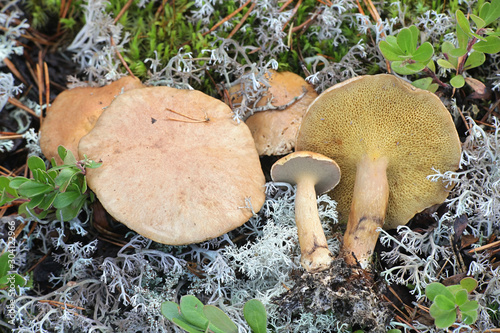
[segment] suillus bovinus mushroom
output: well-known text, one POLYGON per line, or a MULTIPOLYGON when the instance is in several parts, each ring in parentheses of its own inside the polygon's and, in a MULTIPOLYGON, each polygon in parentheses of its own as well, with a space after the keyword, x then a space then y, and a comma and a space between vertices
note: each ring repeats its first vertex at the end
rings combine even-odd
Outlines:
POLYGON ((295 218, 298 232, 298 236, 301 253, 301 264, 307 271, 312 273, 321 271, 326 269, 330 266, 332 259, 332 255, 328 248, 327 241, 320 220, 317 205, 317 195, 330 191, 338 184, 341 175, 339 167, 334 161, 327 157, 317 153, 306 151, 299 151, 290 154, 277 161, 271 168, 271 176, 274 182, 286 182, 297 186, 295 200, 295 218))
MULTIPOLYGON (((269 80, 270 87, 261 99, 256 103, 255 107, 257 108, 266 106, 270 102, 275 109, 256 112, 245 120, 254 138, 259 155, 285 155, 293 151, 294 146, 297 133, 302 118, 306 111, 308 106, 318 95, 314 89, 314 87, 297 74, 290 72, 278 72, 270 70, 271 76, 269 80)), ((241 87, 237 85, 232 87, 229 91, 233 104, 241 103, 242 98, 237 93, 241 87)))
POLYGON ((443 172, 458 169, 461 152, 460 140, 449 112, 437 96, 427 91, 421 90, 392 75, 381 75, 356 77, 327 89, 312 103, 303 119, 297 138, 296 149, 314 151, 335 159, 342 171, 342 179, 336 189, 329 194, 338 202, 338 209, 342 219, 348 218, 347 229, 344 237, 343 252, 348 263, 359 264, 365 269, 368 265, 379 235, 378 228, 391 229, 405 224, 417 213, 428 207, 444 202, 453 184, 430 181, 427 176, 434 173, 433 169, 443 172))
POLYGON ((91 160, 102 161, 102 166, 88 171, 87 176, 88 184, 108 213, 116 219, 142 235, 160 243, 178 245, 194 243, 217 237, 245 223, 254 213, 259 211, 265 200, 265 180, 253 139, 247 126, 233 120, 231 109, 224 103, 198 91, 182 90, 166 87, 149 87, 125 92, 117 97, 103 113, 91 131, 80 140, 79 149, 80 156, 87 155, 91 160))
POLYGON ((144 87, 139 79, 127 76, 102 87, 80 87, 67 90, 59 94, 49 108, 40 128, 41 135, 40 140, 40 148, 48 160, 55 158, 58 163, 62 163, 58 154, 58 147, 62 145, 76 156, 78 155, 78 144, 80 139, 92 129, 100 115, 106 107, 110 105, 114 98, 122 92, 130 90, 144 87))

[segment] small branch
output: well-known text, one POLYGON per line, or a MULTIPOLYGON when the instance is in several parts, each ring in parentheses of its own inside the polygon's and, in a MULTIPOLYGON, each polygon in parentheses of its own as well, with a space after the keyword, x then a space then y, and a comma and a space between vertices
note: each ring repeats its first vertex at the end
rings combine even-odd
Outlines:
POLYGON ((8 99, 8 102, 13 105, 27 112, 33 116, 38 118, 39 117, 33 110, 21 103, 18 99, 12 97, 8 99))
POLYGON ((249 15, 256 5, 256 4, 257 3, 253 2, 248 10, 244 15, 240 21, 231 32, 227 37, 227 39, 230 39, 241 27, 249 15))
POLYGON ((110 36, 110 43, 115 49, 115 51, 122 64, 126 69, 128 73, 129 73, 131 77, 136 78, 136 77, 131 70, 128 65, 119 51, 116 47, 116 45, 112 36, 110 36))
POLYGON ((205 36, 210 33, 217 29, 218 27, 232 18, 238 13, 252 1, 253 0, 247 0, 245 3, 233 12, 220 21, 216 24, 208 31, 202 34, 202 36, 205 36))
POLYGON ((127 2, 122 8, 118 14, 115 18, 113 22, 113 24, 116 24, 128 9, 131 5, 133 2, 133 0, 128 0, 127 2))

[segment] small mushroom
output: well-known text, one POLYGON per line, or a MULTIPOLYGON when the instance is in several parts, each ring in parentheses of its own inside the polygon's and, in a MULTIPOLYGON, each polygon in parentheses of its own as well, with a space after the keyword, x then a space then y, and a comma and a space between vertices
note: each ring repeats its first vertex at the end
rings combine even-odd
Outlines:
POLYGON ((295 218, 298 231, 298 236, 301 253, 301 265, 309 272, 318 272, 328 268, 332 260, 332 255, 328 248, 326 238, 320 220, 317 205, 317 195, 330 191, 338 184, 341 174, 338 165, 331 159, 323 155, 317 153, 306 151, 299 151, 290 154, 275 162, 271 169, 271 176, 274 182, 286 182, 297 186, 295 202, 295 218))
POLYGON ((329 194, 338 202, 338 209, 342 219, 348 218, 347 228, 344 238, 343 251, 349 264, 359 263, 363 269, 367 267, 379 235, 378 228, 391 229, 407 223, 416 213, 445 200, 453 185, 430 181, 427 176, 433 173, 433 168, 442 172, 458 169, 461 153, 461 144, 450 113, 436 95, 414 87, 408 83, 390 74, 357 77, 329 88, 311 104, 303 120, 298 134, 296 148, 300 150, 309 150, 321 153, 336 160, 344 176, 335 190, 329 194))
POLYGON ((89 158, 103 163, 101 167, 87 171, 88 186, 92 189, 107 212, 116 219, 142 235, 160 243, 178 245, 194 243, 217 237, 245 223, 255 212, 259 211, 265 200, 265 180, 253 139, 247 126, 233 120, 231 109, 223 102, 197 91, 183 90, 166 87, 148 87, 128 91, 118 96, 102 114, 92 130, 80 140, 79 149, 80 156, 86 154, 89 158))
MULTIPOLYGON (((255 107, 264 107, 272 97, 271 105, 277 109, 256 112, 245 121, 249 128, 254 138, 259 155, 284 155, 293 151, 294 146, 297 133, 302 118, 306 111, 308 106, 318 95, 314 89, 314 87, 297 74, 290 72, 278 72, 271 70, 271 76, 269 80, 270 88, 256 104, 255 107)), ((241 103, 242 98, 236 94, 241 87, 237 85, 232 87, 229 91, 233 104, 241 103)))
POLYGON ((64 91, 58 95, 49 108, 40 128, 41 135, 40 140, 40 148, 48 160, 55 158, 58 163, 62 162, 58 154, 58 147, 62 145, 76 156, 78 155, 78 144, 81 138, 92 129, 105 107, 109 106, 115 97, 123 91, 140 88, 144 87, 139 79, 127 76, 102 87, 79 87, 64 91))

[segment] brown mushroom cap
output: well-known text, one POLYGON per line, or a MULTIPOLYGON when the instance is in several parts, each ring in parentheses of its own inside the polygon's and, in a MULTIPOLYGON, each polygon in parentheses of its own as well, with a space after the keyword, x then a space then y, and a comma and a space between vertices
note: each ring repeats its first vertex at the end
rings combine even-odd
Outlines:
POLYGON ((57 154, 58 146, 62 145, 69 150, 76 156, 78 155, 78 144, 80 139, 92 129, 105 107, 109 106, 115 97, 123 91, 140 88, 144 87, 139 79, 127 76, 102 87, 80 87, 64 91, 58 95, 49 108, 40 128, 41 133, 40 142, 40 146, 47 159, 55 158, 58 163, 62 162, 57 154))
POLYGON ((102 166, 88 171, 88 184, 105 208, 113 217, 144 236, 161 243, 177 245, 199 242, 219 236, 245 223, 252 215, 252 210, 247 206, 249 200, 254 211, 258 211, 265 201, 264 177, 250 131, 244 123, 237 124, 232 118, 232 112, 227 105, 198 91, 181 90, 167 87, 151 87, 126 92, 118 97, 103 113, 92 130, 80 140, 79 153, 97 161, 102 160, 102 166))
POLYGON ((442 183, 430 181, 427 176, 433 173, 432 167, 442 172, 458 169, 461 151, 461 144, 450 114, 436 95, 417 88, 391 75, 381 75, 357 77, 327 89, 311 104, 302 122, 297 139, 296 149, 315 151, 335 159, 342 171, 342 179, 330 196, 338 202, 338 209, 343 220, 348 218, 356 175, 357 164, 364 156, 375 159, 382 157, 387 158, 387 176, 389 187, 389 195, 384 228, 389 229, 405 224, 417 213, 430 206, 444 201, 450 191, 442 183))
POLYGON ((307 151, 297 151, 286 156, 277 161, 271 168, 271 176, 274 182, 285 182, 294 185, 305 175, 309 176, 315 179, 315 190, 318 195, 332 190, 340 181, 340 170, 338 165, 331 159, 321 154, 307 151))
MULTIPOLYGON (((295 145, 295 141, 298 129, 303 116, 306 111, 308 106, 318 95, 314 89, 314 87, 297 74, 290 72, 278 72, 271 70, 270 87, 267 93, 259 101, 255 107, 261 107, 266 105, 272 96, 272 105, 278 107, 286 105, 305 93, 305 95, 284 110, 272 110, 256 112, 245 121, 249 128, 254 138, 259 155, 284 155, 292 152, 295 145)), ((237 96, 236 93, 241 87, 237 85, 232 87, 229 91, 234 103, 241 103, 241 96, 237 96)))

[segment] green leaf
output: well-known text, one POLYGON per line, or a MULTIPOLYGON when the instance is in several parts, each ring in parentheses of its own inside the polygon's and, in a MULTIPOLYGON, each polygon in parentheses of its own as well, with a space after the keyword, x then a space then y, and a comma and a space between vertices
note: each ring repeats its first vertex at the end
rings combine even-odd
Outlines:
POLYGON ((7 177, 1 176, 0 177, 0 205, 4 205, 5 203, 10 202, 18 198, 18 195, 16 190, 10 186, 11 179, 7 177))
POLYGON ((464 303, 468 301, 468 294, 466 289, 461 289, 455 293, 455 299, 456 305, 460 306, 464 304, 464 303))
POLYGON ((403 59, 404 54, 399 47, 396 48, 391 45, 387 42, 386 41, 382 41, 379 43, 379 47, 384 57, 389 61, 396 61, 404 59, 404 57, 403 59))
POLYGON ((42 211, 38 213, 33 209, 31 209, 27 206, 28 204, 28 202, 24 202, 26 203, 21 204, 18 209, 18 214, 25 217, 35 217, 41 219, 45 218, 49 212, 47 211, 42 211))
POLYGON ((478 302, 476 301, 468 301, 466 302, 460 306, 459 305, 460 311, 465 312, 477 311, 478 307, 478 302))
POLYGON ((63 221, 67 221, 71 220, 77 216, 80 212, 81 211, 87 197, 86 195, 81 195, 81 196, 74 201, 73 201, 71 205, 61 208, 56 210, 56 217, 63 220, 63 221))
POLYGON ((455 67, 453 64, 446 60, 442 59, 438 59, 437 62, 440 67, 445 68, 452 69, 456 69, 456 65, 455 67))
POLYGON ((463 31, 461 27, 460 27, 457 22, 456 29, 456 35, 458 43, 458 48, 461 49, 466 49, 468 44, 469 38, 468 34, 463 31))
POLYGON ((429 77, 425 77, 427 78, 422 78, 414 81, 413 80, 412 85, 420 89, 425 90, 432 92, 438 91, 437 90, 439 86, 435 83, 433 83, 433 79, 429 77))
POLYGON ((58 145, 58 154, 62 161, 64 161, 64 160, 66 156, 68 151, 65 147, 60 145, 59 147, 58 145))
POLYGON ((416 49, 416 41, 413 40, 413 36, 411 30, 407 28, 404 28, 398 33, 397 38, 397 42, 399 46, 403 52, 406 56, 411 56, 416 49))
POLYGON ((474 324, 477 319, 478 316, 478 312, 476 311, 472 311, 468 312, 462 312, 462 322, 465 324, 470 325, 474 324))
POLYGON ((80 172, 79 170, 76 170, 72 168, 63 168, 59 173, 59 174, 55 179, 55 185, 59 187, 59 191, 64 192, 67 188, 71 182, 74 176, 80 172))
POLYGON ((449 285, 451 286, 447 286, 446 289, 450 291, 454 296, 455 298, 455 294, 459 291, 463 289, 460 285, 449 285))
POLYGON ((472 292, 478 285, 478 283, 474 278, 470 277, 466 277, 460 281, 460 285, 465 289, 466 289, 468 293, 472 292))
POLYGON ((466 54, 467 52, 467 50, 466 49, 456 48, 451 50, 450 50, 448 54, 451 56, 456 57, 460 57, 466 54))
POLYGON ((45 195, 42 201, 38 206, 38 208, 45 211, 49 209, 54 201, 56 196, 59 192, 55 191, 51 192, 50 192, 45 195))
POLYGON ((472 14, 470 14, 470 18, 473 20, 476 25, 477 28, 480 29, 484 27, 486 25, 484 20, 479 17, 479 16, 472 14))
POLYGON ((5 276, 0 276, 0 289, 9 288, 11 285, 11 283, 16 287, 24 287, 28 281, 20 275, 16 273, 11 273, 13 274, 3 275, 5 276), (12 279, 15 281, 11 282, 12 279))
POLYGON ((0 256, 0 277, 7 275, 10 269, 9 260, 9 252, 6 252, 0 256))
POLYGON ((456 75, 450 80, 450 84, 455 88, 460 88, 464 86, 465 82, 465 80, 462 75, 456 75))
POLYGON ((427 64, 426 66, 434 73, 436 72, 436 69, 434 61, 431 59, 427 64))
POLYGON ((58 193, 55 198, 52 205, 57 209, 60 209, 70 205, 74 202, 75 202, 77 198, 79 198, 81 194, 79 192, 71 191, 65 191, 67 192, 58 193))
POLYGON ((51 191, 55 189, 51 186, 46 184, 39 183, 33 180, 29 180, 20 185, 18 189, 18 193, 22 196, 27 198, 31 198, 37 195, 43 194, 51 191))
POLYGON ((46 169, 44 161, 39 157, 37 156, 33 156, 29 157, 27 162, 28 166, 29 169, 33 172, 39 169, 45 171, 46 169))
POLYGON ((41 195, 37 195, 33 197, 32 197, 28 203, 27 207, 31 209, 35 208, 36 207, 41 203, 45 196, 45 194, 39 194, 41 195))
POLYGON ((454 301, 454 297, 453 299, 451 299, 443 295, 437 295, 434 299, 434 304, 436 304, 440 309, 445 310, 452 310, 456 308, 456 305, 454 301))
POLYGON ((47 171, 40 169, 38 169, 33 171, 33 179, 41 183, 49 184, 50 185, 54 185, 54 183, 53 178, 50 177, 47 171))
POLYGON ((469 22, 462 11, 461 10, 457 10, 456 13, 456 18, 458 26, 462 29, 462 30, 469 38, 473 38, 474 37, 471 29, 470 26, 469 22))
POLYGON ((434 52, 434 48, 433 47, 429 42, 425 42, 414 52, 412 56, 412 60, 419 62, 423 62, 427 63, 431 58, 434 52))
POLYGON ((391 63, 391 68, 397 73, 403 75, 409 75, 417 73, 421 71, 425 68, 425 64, 421 63, 414 63, 410 64, 405 61, 395 61, 391 63))
POLYGON ((454 299, 454 297, 452 293, 442 284, 438 282, 433 282, 426 286, 425 293, 427 297, 430 301, 434 301, 435 297, 438 295, 443 295, 448 298, 450 299, 454 299))
POLYGON ((238 328, 224 312, 220 309, 215 306, 211 305, 205 305, 203 309, 203 313, 205 317, 209 320, 210 324, 210 328, 212 328, 211 325, 212 325, 223 333, 238 333, 238 328))
POLYGON ((473 68, 478 67, 484 63, 486 58, 485 57, 484 53, 475 51, 472 51, 469 55, 464 65, 464 70, 472 69, 473 68))
POLYGON ((253 299, 246 302, 243 309, 244 318, 251 328, 253 332, 258 333, 267 333, 267 317, 266 310, 264 306, 258 299, 253 299))
POLYGON ((500 0, 492 0, 491 3, 484 3, 480 10, 479 16, 484 20, 485 26, 486 26, 500 18, 500 0))
POLYGON ((68 149, 65 158, 64 156, 63 163, 65 165, 76 165, 77 161, 73 153, 69 150, 68 149))
POLYGON ((176 318, 175 318, 171 321, 181 328, 190 333, 207 333, 207 330, 205 329, 201 329, 194 326, 187 322, 183 316, 182 319, 176 318))
POLYGON ((204 314, 203 309, 204 305, 199 299, 192 295, 186 295, 181 298, 180 305, 180 309, 182 314, 186 321, 195 326, 201 328, 207 327, 208 321, 204 314))
POLYGON ((455 322, 456 318, 456 311, 455 309, 451 310, 444 310, 440 308, 435 304, 436 303, 432 304, 429 310, 430 315, 435 319, 435 325, 439 328, 446 328, 450 326, 455 322))
POLYGON ((100 162, 96 162, 92 160, 88 160, 85 165, 86 168, 94 169, 99 167, 104 163, 100 162))
POLYGON ((20 186, 21 185, 29 180, 28 178, 17 176, 19 177, 12 178, 9 184, 10 187, 14 189, 18 189, 20 186))
POLYGON ((495 54, 499 52, 500 52, 500 38, 495 36, 487 36, 485 41, 480 41, 474 44, 472 48, 476 51, 477 51, 490 54, 495 54))
POLYGON ((179 306, 174 302, 168 301, 161 303, 161 308, 160 308, 162 315, 166 317, 168 320, 172 320, 174 318, 182 318, 182 314, 181 314, 179 306))

